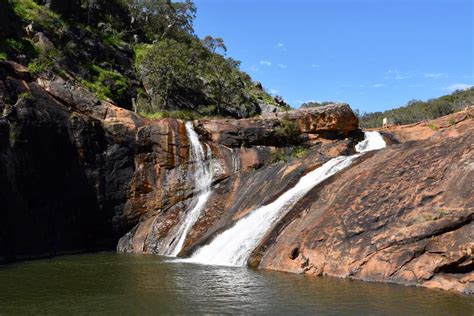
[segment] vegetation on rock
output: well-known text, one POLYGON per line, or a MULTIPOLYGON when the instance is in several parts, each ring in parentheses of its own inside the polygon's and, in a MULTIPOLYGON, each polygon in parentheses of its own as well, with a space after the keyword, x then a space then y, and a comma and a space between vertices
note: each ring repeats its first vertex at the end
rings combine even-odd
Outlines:
POLYGON ((301 134, 301 131, 299 126, 297 122, 293 120, 291 120, 287 115, 282 118, 282 119, 279 126, 275 128, 275 131, 280 138, 285 141, 289 143, 294 143, 298 142, 298 139, 301 134))
POLYGON ((318 102, 314 101, 310 101, 303 103, 301 106, 301 108, 303 108, 318 107, 323 106, 336 103, 337 102, 329 101, 318 102))
POLYGON ((260 104, 265 103, 281 108, 290 108, 281 98, 273 98, 260 86, 252 81, 249 75, 239 69, 240 62, 224 56, 227 49, 223 39, 207 36, 201 40, 194 34, 193 23, 196 16, 196 5, 190 0, 175 2, 164 0, 151 1, 129 0, 73 0, 69 1, 49 0, 9 0, 2 8, 7 21, 2 22, 7 26, 14 26, 15 32, 8 32, 0 41, 0 60, 12 60, 28 66, 34 75, 58 75, 77 81, 96 94, 99 99, 108 99, 120 106, 148 114, 161 113, 168 115, 178 114, 182 111, 193 112, 193 116, 208 116, 212 115, 242 117, 248 117, 261 113, 260 104))

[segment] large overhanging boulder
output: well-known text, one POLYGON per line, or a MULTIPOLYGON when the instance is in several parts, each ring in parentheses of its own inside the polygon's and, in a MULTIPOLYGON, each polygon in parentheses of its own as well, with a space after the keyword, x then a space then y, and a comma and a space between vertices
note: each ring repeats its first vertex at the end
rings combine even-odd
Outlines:
POLYGON ((358 129, 358 120, 348 104, 341 103, 319 107, 300 109, 277 113, 267 113, 258 118, 245 119, 211 120, 200 120, 196 122, 196 128, 201 135, 214 142, 231 147, 235 147, 255 145, 265 145, 282 146, 286 145, 282 137, 278 133, 278 127, 283 125, 287 121, 291 121, 296 123, 302 136, 298 139, 301 141, 317 137, 329 138, 340 137, 345 137, 358 129))

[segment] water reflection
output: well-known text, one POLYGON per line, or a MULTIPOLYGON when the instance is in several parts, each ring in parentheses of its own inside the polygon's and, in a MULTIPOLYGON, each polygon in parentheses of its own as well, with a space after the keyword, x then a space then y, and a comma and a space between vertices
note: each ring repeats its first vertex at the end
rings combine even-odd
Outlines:
POLYGON ((177 314, 241 313, 264 314, 322 314, 326 315, 357 314, 389 314, 472 315, 474 311, 474 298, 457 294, 420 288, 411 288, 388 284, 368 283, 330 278, 314 278, 298 275, 238 268, 205 266, 182 263, 169 263, 155 256, 104 254, 62 257, 49 260, 35 261, 0 267, 0 314, 62 314, 66 313, 137 314, 155 314, 160 313, 177 314))

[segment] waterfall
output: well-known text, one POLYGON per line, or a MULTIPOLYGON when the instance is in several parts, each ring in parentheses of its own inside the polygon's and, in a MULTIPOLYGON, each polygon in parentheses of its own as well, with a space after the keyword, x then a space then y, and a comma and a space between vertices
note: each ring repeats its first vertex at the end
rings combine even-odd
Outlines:
POLYGON ((191 258, 185 259, 182 261, 187 262, 228 266, 245 266, 252 252, 262 240, 267 232, 280 220, 285 216, 292 206, 315 186, 350 165, 355 159, 361 155, 360 153, 385 147, 385 143, 379 132, 365 132, 363 141, 357 144, 356 149, 359 153, 351 156, 341 156, 330 160, 318 168, 310 172, 301 178, 295 186, 284 193, 271 203, 260 207, 238 221, 230 228, 218 235, 208 244, 197 250, 191 258))
POLYGON ((373 131, 369 131, 364 133, 364 140, 360 142, 356 145, 356 151, 360 153, 383 148, 387 145, 386 144, 382 136, 379 132, 373 131))
POLYGON ((211 194, 212 172, 212 154, 210 148, 206 148, 207 156, 205 154, 204 149, 200 142, 197 134, 193 128, 192 122, 187 122, 185 126, 191 149, 191 158, 193 159, 195 171, 193 175, 193 179, 195 184, 195 189, 198 194, 195 204, 192 209, 187 212, 184 219, 180 223, 178 228, 172 239, 172 242, 163 254, 170 256, 177 256, 182 249, 187 235, 189 231, 198 219, 208 200, 211 194))

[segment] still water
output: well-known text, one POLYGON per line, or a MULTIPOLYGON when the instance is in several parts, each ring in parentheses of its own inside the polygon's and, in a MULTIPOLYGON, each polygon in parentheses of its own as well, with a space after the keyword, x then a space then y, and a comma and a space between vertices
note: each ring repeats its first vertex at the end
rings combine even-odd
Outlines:
POLYGON ((171 314, 269 314, 368 315, 474 315, 474 297, 435 290, 399 286, 390 284, 370 283, 332 278, 317 278, 277 272, 258 271, 245 268, 206 266, 183 263, 170 263, 165 259, 155 256, 104 253, 98 254, 67 256, 0 266, 0 315, 23 314, 171 314))

